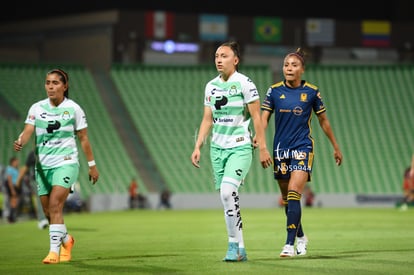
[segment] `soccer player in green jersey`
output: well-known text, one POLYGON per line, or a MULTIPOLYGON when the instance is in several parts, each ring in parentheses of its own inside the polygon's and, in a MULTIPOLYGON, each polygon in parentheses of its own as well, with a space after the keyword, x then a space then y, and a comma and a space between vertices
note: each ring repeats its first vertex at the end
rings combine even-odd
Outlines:
POLYGON ((219 75, 207 83, 205 87, 204 110, 199 132, 191 158, 192 164, 199 169, 200 149, 206 142, 207 137, 212 129, 212 134, 210 148, 210 155, 214 176, 215 189, 219 191, 224 210, 224 215, 228 237, 228 249, 223 261, 247 261, 247 256, 243 238, 238 189, 243 182, 251 166, 253 149, 257 147, 260 153, 260 161, 264 169, 272 165, 272 158, 266 146, 264 131, 260 117, 260 103, 259 94, 255 85, 251 79, 237 70, 240 60, 240 50, 237 42, 226 42, 218 47, 215 54, 215 64, 219 75), (252 134, 249 127, 252 118, 256 139, 253 145, 252 134))
POLYGON ((46 264, 54 264, 71 260, 71 251, 74 244, 74 238, 68 234, 63 215, 64 204, 69 194, 71 185, 77 181, 79 172, 79 161, 76 137, 78 138, 89 165, 89 177, 95 185, 99 177, 91 145, 88 138, 86 117, 82 108, 75 102, 68 98, 69 86, 69 78, 67 73, 60 69, 53 69, 46 74, 45 87, 47 98, 34 103, 29 109, 24 128, 22 132, 14 143, 14 149, 19 152, 35 132, 35 142, 36 164, 35 176, 39 195, 44 213, 49 222, 50 249, 48 255, 41 261, 46 264))

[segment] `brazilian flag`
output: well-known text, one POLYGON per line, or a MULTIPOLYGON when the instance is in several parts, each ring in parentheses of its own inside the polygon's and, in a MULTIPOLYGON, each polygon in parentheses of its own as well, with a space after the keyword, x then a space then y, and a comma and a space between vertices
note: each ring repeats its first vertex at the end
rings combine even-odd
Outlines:
POLYGON ((281 40, 281 25, 282 23, 280 18, 278 17, 257 17, 255 18, 254 19, 254 32, 255 30, 254 36, 254 40, 257 42, 280 42, 281 40))

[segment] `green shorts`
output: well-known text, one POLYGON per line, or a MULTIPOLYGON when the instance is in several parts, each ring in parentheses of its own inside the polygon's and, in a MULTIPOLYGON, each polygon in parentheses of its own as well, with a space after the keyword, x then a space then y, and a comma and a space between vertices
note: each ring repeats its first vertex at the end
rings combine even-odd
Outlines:
POLYGON ((71 164, 55 168, 42 170, 43 169, 36 169, 36 173, 37 191, 39 196, 46 195, 50 194, 52 187, 58 185, 66 188, 70 188, 72 184, 73 184, 77 181, 79 173, 79 164, 71 164))
POLYGON ((252 162, 253 154, 253 150, 251 145, 250 145, 225 149, 215 147, 211 147, 210 154, 214 178, 215 189, 218 190, 220 189, 222 183, 225 182, 232 184, 238 187, 241 185, 249 170, 252 162))

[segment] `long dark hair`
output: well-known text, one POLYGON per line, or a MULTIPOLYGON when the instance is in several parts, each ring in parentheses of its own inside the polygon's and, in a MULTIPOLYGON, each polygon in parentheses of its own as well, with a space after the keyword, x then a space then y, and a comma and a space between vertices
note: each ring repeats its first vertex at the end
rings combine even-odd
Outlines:
MULTIPOLYGON (((53 69, 48 72, 47 75, 55 73, 59 75, 60 80, 65 84, 68 84, 69 80, 68 74, 63 70, 61 69, 55 68, 57 69, 53 69)), ((64 92, 64 96, 67 98, 69 98, 69 85, 67 85, 67 89, 64 92)))

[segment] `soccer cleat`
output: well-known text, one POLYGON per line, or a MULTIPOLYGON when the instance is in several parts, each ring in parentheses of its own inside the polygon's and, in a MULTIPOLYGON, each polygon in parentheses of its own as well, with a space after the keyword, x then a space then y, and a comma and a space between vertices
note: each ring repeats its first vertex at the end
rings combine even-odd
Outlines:
POLYGON ((238 252, 239 248, 238 247, 238 243, 234 242, 229 242, 228 245, 228 250, 224 259, 223 260, 223 261, 230 262, 235 262, 239 261, 239 257, 238 252))
POLYGON ((301 256, 306 255, 307 251, 307 246, 308 240, 306 236, 302 236, 304 237, 297 237, 296 254, 301 256))
POLYGON ((68 242, 64 243, 62 243, 60 250, 60 261, 62 262, 66 262, 71 260, 71 251, 73 247, 75 241, 73 237, 72 236, 68 234, 69 239, 68 242))
POLYGON ((59 262, 59 255, 57 253, 53 252, 49 252, 49 254, 44 258, 42 262, 45 264, 58 264, 59 262))
POLYGON ((247 254, 245 248, 239 248, 238 261, 247 261, 247 254))
POLYGON ((286 244, 283 248, 281 254, 280 252, 280 257, 294 257, 295 255, 295 250, 293 245, 288 245, 286 244))

